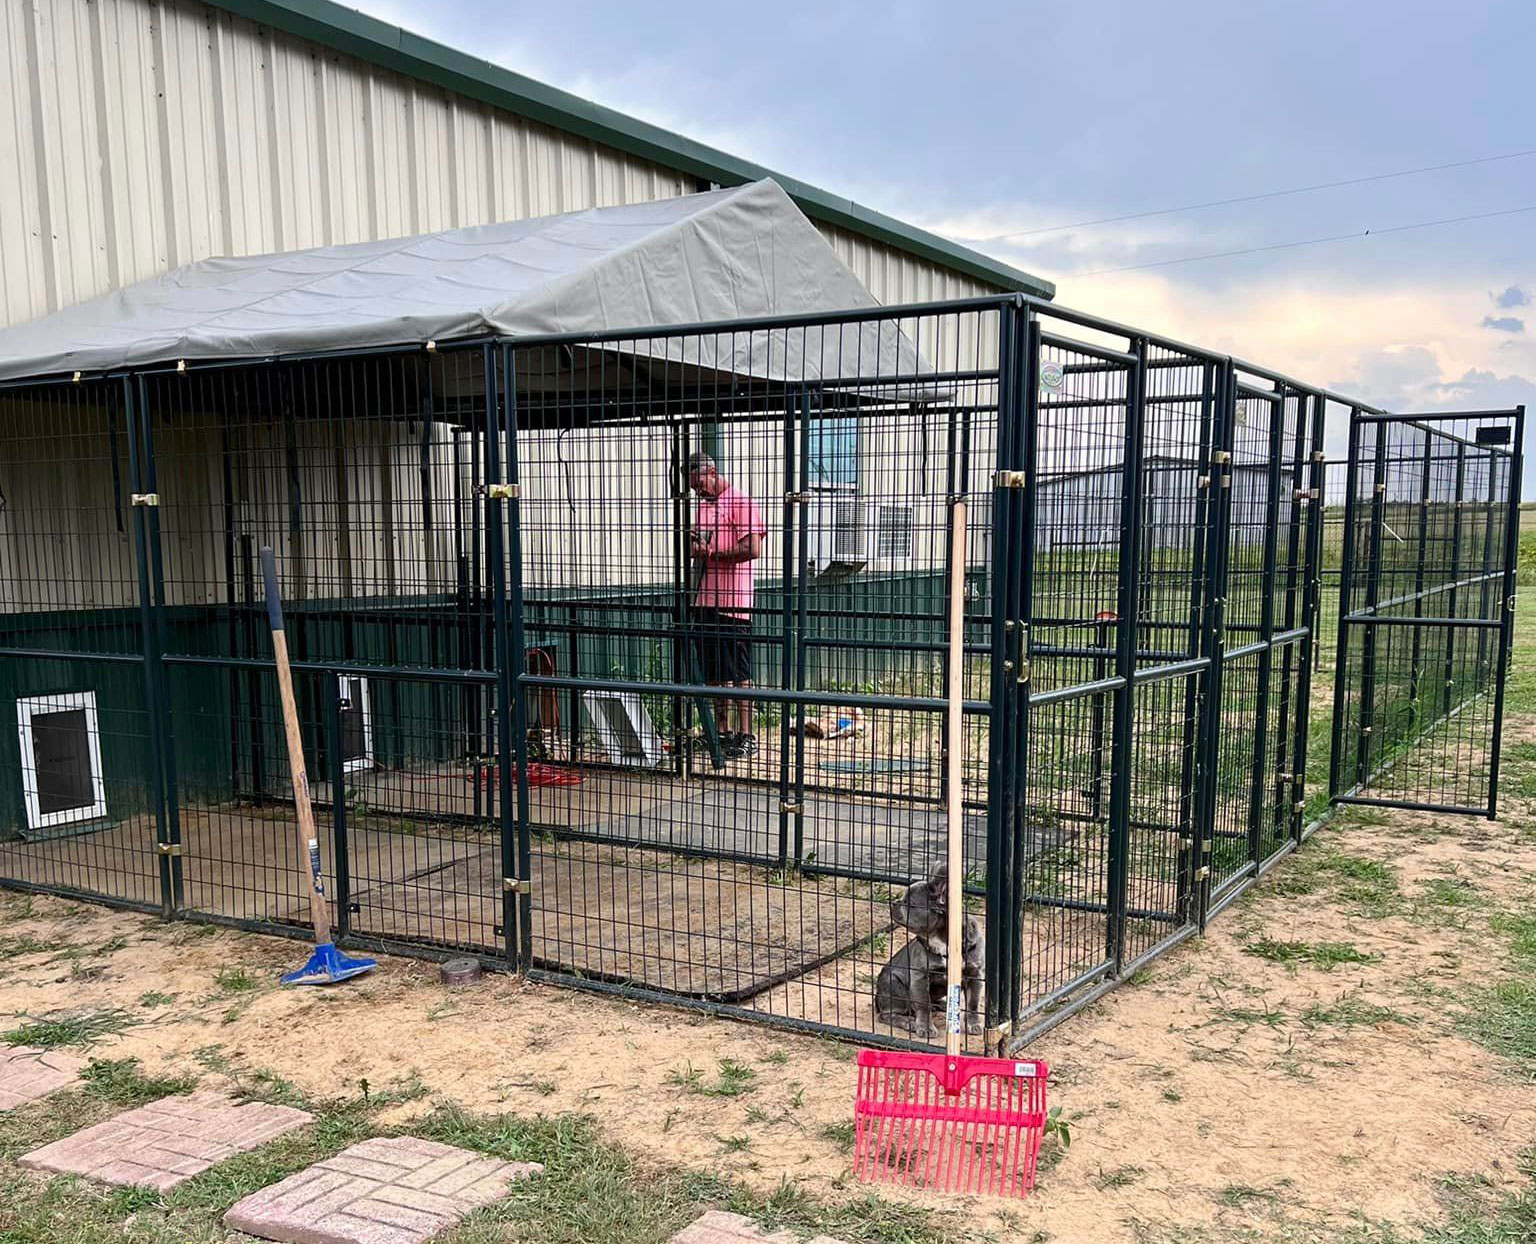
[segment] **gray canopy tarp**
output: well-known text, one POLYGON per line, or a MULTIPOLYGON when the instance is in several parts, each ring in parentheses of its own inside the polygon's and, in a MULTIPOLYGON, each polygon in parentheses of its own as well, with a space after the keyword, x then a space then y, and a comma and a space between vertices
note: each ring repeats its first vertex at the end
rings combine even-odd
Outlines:
MULTIPOLYGON (((187 362, 266 358, 497 335, 515 338, 871 308, 878 303, 777 183, 767 180, 727 190, 390 240, 268 255, 204 260, 0 332, 0 380, 104 372, 187 362)), ((848 374, 850 359, 864 378, 931 372, 905 334, 887 321, 784 333, 706 333, 640 350, 709 370, 792 382, 848 374)))

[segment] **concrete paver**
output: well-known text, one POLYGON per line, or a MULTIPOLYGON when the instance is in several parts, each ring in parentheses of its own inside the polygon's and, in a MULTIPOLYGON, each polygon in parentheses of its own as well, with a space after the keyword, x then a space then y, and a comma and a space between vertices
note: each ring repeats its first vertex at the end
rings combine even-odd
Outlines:
POLYGON ((0 1046, 0 1110, 6 1110, 70 1086, 78 1080, 78 1074, 87 1060, 59 1051, 23 1046, 13 1047, 0 1046))
POLYGON ((145 1186, 165 1191, 237 1153, 253 1149, 310 1121, 311 1115, 295 1108, 257 1103, 240 1103, 220 1092, 204 1092, 186 1096, 171 1096, 127 1112, 22 1156, 20 1164, 33 1169, 82 1175, 112 1184, 145 1186))
POLYGON ((410 1137, 368 1139, 237 1202, 223 1217, 226 1227, 287 1244, 421 1244, 477 1208, 505 1198, 510 1183, 543 1170, 538 1164, 505 1162, 444 1144, 410 1137))

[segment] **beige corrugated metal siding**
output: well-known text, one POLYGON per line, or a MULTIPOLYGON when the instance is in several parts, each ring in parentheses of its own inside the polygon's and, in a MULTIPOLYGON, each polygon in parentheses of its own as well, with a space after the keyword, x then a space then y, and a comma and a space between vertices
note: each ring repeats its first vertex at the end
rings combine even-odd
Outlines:
MULTIPOLYGON (((392 236, 683 194, 695 188, 691 177, 260 27, 204 5, 120 0, 0 0, 0 131, 0 325, 25 320, 208 255, 261 253, 392 236)), ((991 292, 974 279, 839 228, 823 226, 838 252, 882 302, 891 303, 991 292)))

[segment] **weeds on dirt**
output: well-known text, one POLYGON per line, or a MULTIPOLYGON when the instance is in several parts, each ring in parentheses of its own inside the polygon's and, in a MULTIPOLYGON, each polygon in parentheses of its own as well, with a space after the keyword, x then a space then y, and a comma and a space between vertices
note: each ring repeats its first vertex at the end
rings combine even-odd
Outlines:
POLYGON ((1527 980, 1513 979, 1500 982, 1477 993, 1458 1024, 1460 1031, 1488 1049, 1513 1061, 1524 1075, 1536 1080, 1536 983, 1527 980))
POLYGON ((856 1126, 851 1122, 843 1122, 825 1126, 822 1131, 822 1136, 830 1141, 844 1154, 852 1152, 856 1139, 856 1126))
POLYGON ((718 1076, 713 1080, 706 1082, 702 1071, 689 1064, 681 1071, 673 1070, 667 1077, 666 1084, 697 1095, 711 1097, 732 1098, 754 1091, 756 1087, 757 1071, 730 1059, 720 1059, 718 1076))
POLYGON ((1243 953, 1271 961, 1291 965, 1304 963, 1328 972, 1343 964, 1371 964, 1380 962, 1381 955, 1362 951, 1352 944, 1340 942, 1326 942, 1286 941, 1260 937, 1242 945, 1243 953))
POLYGON ((1414 1017, 1388 1006, 1366 1001, 1356 992, 1342 993, 1331 1005, 1313 1004, 1300 1014, 1301 1023, 1310 1028, 1329 1026, 1347 1029, 1391 1023, 1411 1024, 1416 1022, 1414 1017))
POLYGON ((1097 1191, 1110 1191, 1129 1186, 1145 1174, 1145 1168, 1133 1165, 1125 1165, 1106 1171, 1102 1169, 1093 1183, 1097 1191))
POLYGON ((196 1077, 150 1077, 141 1072, 139 1060, 132 1057, 118 1060, 92 1059, 79 1075, 93 1098, 123 1107, 136 1107, 164 1097, 190 1092, 196 1084, 196 1077))
POLYGON ((69 1014, 56 1014, 35 1018, 22 1014, 16 1016, 25 1021, 17 1027, 0 1034, 0 1042, 15 1046, 22 1045, 48 1049, 66 1047, 90 1047, 106 1037, 118 1035, 145 1021, 120 1008, 69 1014))

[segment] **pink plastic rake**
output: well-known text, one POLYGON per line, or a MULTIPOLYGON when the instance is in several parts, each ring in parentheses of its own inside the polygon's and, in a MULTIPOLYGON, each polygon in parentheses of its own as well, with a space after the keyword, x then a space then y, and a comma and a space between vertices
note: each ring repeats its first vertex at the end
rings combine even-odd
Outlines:
POLYGON ((963 731, 963 568, 966 564, 966 502, 957 498, 952 507, 948 641, 946 749, 948 893, 946 1053, 860 1051, 855 1107, 856 1141, 854 1171, 860 1178, 959 1192, 1022 1196, 1032 1188, 1045 1122, 1046 1064, 1035 1060, 1020 1061, 960 1055, 962 1021, 963 865, 961 836, 963 731))
POLYGON ((858 1057, 855 1172, 861 1179, 983 1195, 1022 1196, 1033 1187, 1045 1121, 1047 1065, 1040 1061, 865 1050, 858 1057))

